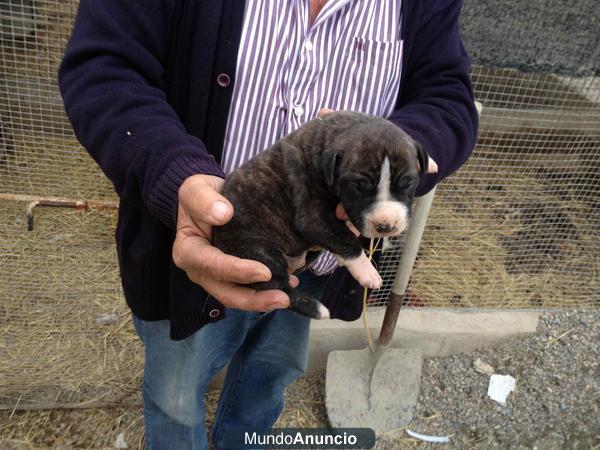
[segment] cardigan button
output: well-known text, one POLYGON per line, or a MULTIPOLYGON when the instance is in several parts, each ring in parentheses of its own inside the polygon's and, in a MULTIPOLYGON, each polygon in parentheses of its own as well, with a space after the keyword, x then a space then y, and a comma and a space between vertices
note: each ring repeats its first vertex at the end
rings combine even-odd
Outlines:
POLYGON ((219 316, 220 314, 220 313, 219 309, 212 309, 209 313, 209 317, 211 318, 215 318, 219 316))
POLYGON ((217 84, 222 87, 226 87, 230 85, 231 81, 231 80, 228 74, 224 73, 222 73, 217 76, 217 84))

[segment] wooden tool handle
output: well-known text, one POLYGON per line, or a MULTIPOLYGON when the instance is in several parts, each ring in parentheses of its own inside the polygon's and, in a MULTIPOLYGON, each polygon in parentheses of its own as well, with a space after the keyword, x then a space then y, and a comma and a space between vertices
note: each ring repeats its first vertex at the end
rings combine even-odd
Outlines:
POLYGON ((390 295, 384 317, 380 335, 377 342, 379 346, 387 346, 391 342, 403 300, 404 297, 392 292, 390 295))
POLYGON ((414 209, 405 243, 388 302, 378 342, 378 346, 387 346, 391 342, 398 317, 418 251, 430 208, 432 204, 435 188, 422 197, 417 198, 414 209))

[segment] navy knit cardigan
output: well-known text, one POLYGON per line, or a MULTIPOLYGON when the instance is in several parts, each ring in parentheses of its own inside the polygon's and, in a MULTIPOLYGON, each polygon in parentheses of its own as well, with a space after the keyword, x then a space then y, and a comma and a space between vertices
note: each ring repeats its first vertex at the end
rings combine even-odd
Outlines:
MULTIPOLYGON (((123 286, 127 302, 134 314, 145 320, 170 319, 172 339, 183 339, 207 323, 224 317, 223 307, 187 278, 186 274, 172 263, 171 253, 176 221, 178 188, 187 177, 196 174, 224 175, 219 165, 235 73, 245 3, 240 0, 205 1, 201 0, 81 0, 74 28, 59 73, 59 83, 66 110, 78 138, 113 183, 120 200, 116 239, 123 286), (232 82, 227 86, 217 83, 217 76, 227 74, 232 82), (213 308, 222 312, 216 318, 207 315, 213 308)), ((474 147, 478 123, 468 76, 469 60, 459 36, 458 21, 462 0, 402 0, 402 11, 404 48, 401 84, 396 109, 389 119, 401 127, 424 146, 439 166, 439 174, 423 177, 418 193, 425 193, 464 162, 474 147)), ((359 291, 345 269, 338 269, 330 279, 323 299, 337 319, 354 320, 360 315, 359 291)))

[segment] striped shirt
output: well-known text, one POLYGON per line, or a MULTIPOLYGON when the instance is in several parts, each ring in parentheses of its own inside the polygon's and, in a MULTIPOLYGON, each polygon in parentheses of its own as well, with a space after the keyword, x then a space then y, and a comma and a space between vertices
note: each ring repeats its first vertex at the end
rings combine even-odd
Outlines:
MULTIPOLYGON (((329 0, 311 25, 309 21, 309 0, 247 0, 237 63, 236 78, 225 137, 222 165, 226 174, 316 116, 320 109, 350 110, 387 117, 393 110, 399 89, 402 59, 401 20, 401 0, 329 0)), ((336 266, 335 258, 325 251, 311 267, 316 274, 330 273, 336 266)))

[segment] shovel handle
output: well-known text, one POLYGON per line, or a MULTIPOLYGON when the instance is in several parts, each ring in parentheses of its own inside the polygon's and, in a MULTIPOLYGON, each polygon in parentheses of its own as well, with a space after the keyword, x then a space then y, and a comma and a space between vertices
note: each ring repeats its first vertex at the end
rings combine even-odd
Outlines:
POLYGON ((401 307, 404 297, 391 292, 388 300, 388 304, 386 309, 380 334, 377 342, 378 346, 387 346, 391 342, 401 307))
POLYGON ((433 199, 435 188, 430 191, 430 192, 416 200, 413 214, 396 274, 384 318, 378 342, 378 346, 388 346, 392 339, 400 310, 403 301, 420 244, 423 233, 433 199))

